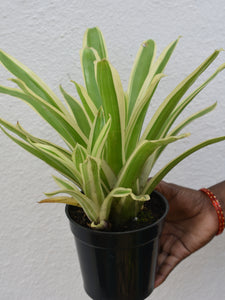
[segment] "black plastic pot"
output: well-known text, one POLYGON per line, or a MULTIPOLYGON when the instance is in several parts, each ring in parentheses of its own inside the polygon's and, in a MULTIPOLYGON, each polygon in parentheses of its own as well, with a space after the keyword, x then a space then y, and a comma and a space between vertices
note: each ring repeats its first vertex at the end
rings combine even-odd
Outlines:
POLYGON ((153 224, 137 230, 122 232, 106 232, 89 229, 79 225, 71 217, 70 211, 75 208, 66 204, 66 213, 69 219, 71 229, 74 235, 82 273, 85 290, 90 297, 95 300, 142 300, 149 296, 154 287, 155 274, 158 252, 159 237, 161 233, 164 220, 168 210, 168 205, 167 201, 162 195, 157 192, 153 192, 155 201, 163 210, 161 217, 153 224))

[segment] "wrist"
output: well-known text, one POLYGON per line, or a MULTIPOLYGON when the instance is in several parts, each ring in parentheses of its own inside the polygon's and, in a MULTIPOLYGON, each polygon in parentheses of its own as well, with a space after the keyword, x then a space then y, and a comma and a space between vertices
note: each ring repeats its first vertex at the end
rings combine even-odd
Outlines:
POLYGON ((208 208, 208 215, 209 213, 211 217, 211 221, 214 229, 217 228, 216 235, 218 235, 222 233, 224 229, 225 225, 224 216, 223 210, 219 201, 214 193, 210 189, 202 188, 200 191, 205 195, 207 199, 205 199, 205 204, 207 204, 208 208))
POLYGON ((209 187, 209 190, 212 191, 213 194, 216 195, 217 199, 218 199, 224 214, 225 214, 225 181, 220 183, 219 183, 213 186, 209 187))

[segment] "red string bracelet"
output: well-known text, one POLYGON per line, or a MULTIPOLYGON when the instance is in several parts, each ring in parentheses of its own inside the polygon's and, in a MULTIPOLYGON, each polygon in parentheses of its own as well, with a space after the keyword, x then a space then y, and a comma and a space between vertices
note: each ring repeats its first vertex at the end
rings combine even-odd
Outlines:
POLYGON ((214 194, 208 189, 204 188, 200 189, 200 191, 204 192, 206 194, 207 194, 211 201, 216 211, 218 217, 219 225, 218 231, 217 234, 218 235, 222 233, 225 227, 225 225, 224 214, 220 204, 218 200, 214 194))

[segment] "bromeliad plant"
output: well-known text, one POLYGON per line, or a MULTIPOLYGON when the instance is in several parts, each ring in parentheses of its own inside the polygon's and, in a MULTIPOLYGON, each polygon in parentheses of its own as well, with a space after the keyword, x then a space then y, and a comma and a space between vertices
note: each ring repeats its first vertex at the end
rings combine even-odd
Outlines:
POLYGON ((118 73, 109 61, 103 36, 98 28, 93 28, 86 31, 81 52, 81 62, 86 88, 73 81, 81 101, 70 95, 60 86, 61 92, 68 107, 67 109, 55 94, 48 88, 44 82, 25 66, 5 52, 0 51, 0 62, 17 78, 11 79, 19 88, 0 86, 0 92, 22 99, 28 104, 59 133, 67 147, 63 148, 48 141, 36 137, 25 131, 18 122, 15 126, 5 120, 0 119, 1 128, 4 133, 20 146, 48 164, 66 178, 52 176, 61 189, 55 192, 46 194, 48 198, 39 202, 59 202, 82 207, 93 228, 104 229, 111 223, 118 225, 137 215, 143 205, 143 201, 150 200, 150 195, 156 186, 171 169, 190 154, 208 145, 225 140, 225 136, 207 140, 186 151, 174 159, 152 176, 151 171, 160 155, 167 145, 188 136, 188 134, 178 134, 187 124, 211 111, 215 108, 216 103, 192 115, 173 128, 173 124, 185 108, 203 88, 225 68, 225 64, 221 65, 209 78, 189 95, 182 99, 184 95, 197 79, 217 57, 221 50, 216 50, 197 68, 174 89, 159 106, 143 133, 141 135, 144 120, 151 100, 160 81, 164 76, 163 72, 178 42, 179 38, 168 45, 156 60, 156 46, 154 40, 147 40, 141 45, 136 57, 129 80, 128 91, 124 92, 118 73), (153 177, 148 181, 149 174, 153 177), (62 193, 65 196, 55 196, 62 193))

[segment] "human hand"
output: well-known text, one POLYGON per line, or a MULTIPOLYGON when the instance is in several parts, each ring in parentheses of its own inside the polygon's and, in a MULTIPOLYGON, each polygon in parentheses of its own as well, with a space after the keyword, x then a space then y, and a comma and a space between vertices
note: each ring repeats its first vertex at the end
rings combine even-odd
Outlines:
POLYGON ((215 210, 209 198, 203 192, 168 183, 162 181, 157 187, 156 189, 166 197, 169 203, 170 208, 168 213, 160 240, 160 250, 158 258, 158 264, 155 282, 155 287, 157 287, 163 282, 178 263, 188 256, 208 243, 216 234, 218 230, 218 218, 215 210))

